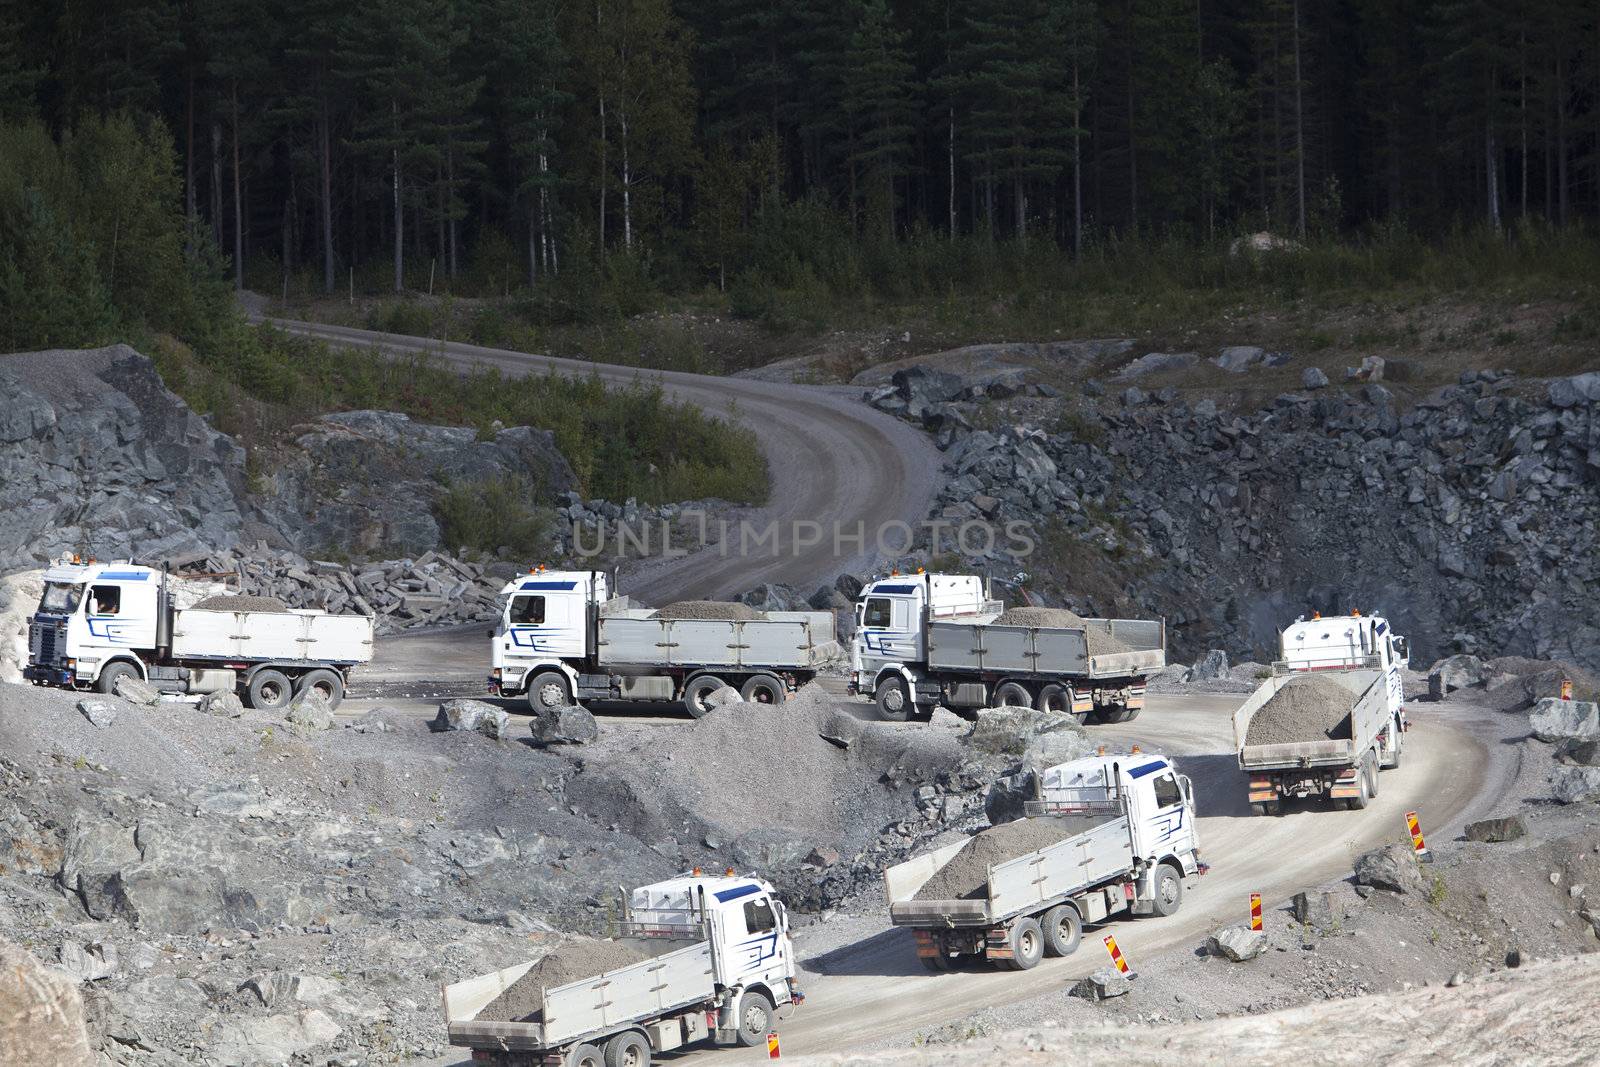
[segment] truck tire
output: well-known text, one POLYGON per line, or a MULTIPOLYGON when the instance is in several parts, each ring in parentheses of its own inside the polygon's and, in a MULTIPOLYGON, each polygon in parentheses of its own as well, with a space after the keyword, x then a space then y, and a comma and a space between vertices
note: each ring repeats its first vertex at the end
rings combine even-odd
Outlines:
POLYGON ((1369 798, 1376 799, 1379 795, 1379 764, 1377 758, 1373 756, 1364 768, 1367 778, 1369 798))
POLYGON ((1181 872, 1171 864, 1162 864, 1155 873, 1153 899, 1152 903, 1153 913, 1158 916, 1168 916, 1176 913, 1181 906, 1183 895, 1183 882, 1181 872))
POLYGON ((1015 970, 1029 970, 1035 967, 1043 957, 1045 946, 1045 937, 1039 921, 1031 917, 1023 917, 1013 923, 1007 936, 1013 955, 1009 965, 1015 970))
POLYGON ((605 1067, 651 1067, 651 1048, 644 1034, 631 1030, 613 1037, 606 1042, 604 1048, 605 1067))
POLYGON ((1080 944, 1082 933, 1082 922, 1077 910, 1072 905, 1063 903, 1050 908, 1041 919, 1046 954, 1052 957, 1064 957, 1072 954, 1080 944))
POLYGON ((999 707, 1011 706, 1015 707, 1030 708, 1034 707, 1034 699, 1025 686, 1017 682, 1009 681, 1001 684, 995 689, 993 697, 994 706, 999 707))
POLYGON ((702 718, 713 709, 705 701, 708 696, 725 686, 724 680, 712 675, 700 675, 693 678, 686 684, 682 695, 681 704, 690 716, 696 719, 702 718))
POLYGON ((131 664, 124 661, 113 663, 104 668, 99 675, 96 684, 97 690, 103 694, 114 695, 117 684, 124 679, 140 679, 140 672, 131 664))
POLYGON ((1071 717, 1081 724, 1085 716, 1072 712, 1073 693, 1069 687, 1058 683, 1048 683, 1041 688, 1035 703, 1036 710, 1050 714, 1057 714, 1071 717))
POLYGON ((787 687, 783 681, 772 675, 761 674, 750 677, 740 688, 741 699, 749 703, 772 704, 781 704, 787 700, 787 687))
POLYGON ((255 710, 276 711, 287 706, 293 698, 294 690, 289 678, 281 671, 271 668, 264 668, 252 674, 246 693, 249 705, 255 710))
POLYGON ((772 1031, 774 1016, 772 1003, 762 992, 748 991, 741 996, 737 1024, 737 1040, 740 1045, 751 1047, 764 1044, 767 1034, 772 1031))
POLYGON ((571 705, 572 697, 570 684, 566 676, 557 671, 543 671, 534 676, 527 687, 527 700, 531 711, 536 714, 541 711, 547 711, 571 705))
POLYGON ((941 954, 934 956, 920 956, 919 958, 926 970, 936 973, 943 973, 949 971, 952 966, 951 957, 941 954))
POLYGON ((295 690, 297 696, 315 690, 321 693, 331 709, 337 708, 344 696, 344 682, 337 672, 326 669, 319 669, 309 672, 296 681, 295 690))
POLYGON ((1380 764, 1380 770, 1389 770, 1399 768, 1401 761, 1404 734, 1397 719, 1392 719, 1389 728, 1393 751, 1391 759, 1380 764))
POLYGON ((1346 799, 1345 803, 1348 810, 1362 810, 1366 808, 1371 798, 1368 769, 1368 763, 1364 760, 1356 776, 1357 790, 1357 795, 1346 799))
POLYGON ((586 1043, 573 1047, 567 1054, 564 1061, 565 1067, 605 1067, 604 1057, 600 1049, 593 1044, 586 1043))
POLYGON ((913 714, 914 706, 904 679, 897 676, 882 679, 875 692, 874 701, 879 717, 885 721, 896 722, 905 722, 913 714))
POLYGON ((1276 800, 1271 801, 1257 802, 1250 804, 1255 814, 1262 816, 1276 816, 1280 814, 1282 809, 1281 801, 1276 800))

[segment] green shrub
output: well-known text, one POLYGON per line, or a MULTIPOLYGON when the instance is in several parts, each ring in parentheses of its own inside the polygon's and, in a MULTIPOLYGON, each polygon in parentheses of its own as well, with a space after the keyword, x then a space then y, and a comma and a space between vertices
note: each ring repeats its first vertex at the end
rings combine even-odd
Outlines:
POLYGON ((449 484, 436 503, 435 514, 440 526, 443 543, 453 550, 463 548, 487 555, 506 555, 510 558, 532 559, 547 554, 552 542, 553 512, 534 503, 540 494, 537 488, 520 477, 469 483, 449 484))

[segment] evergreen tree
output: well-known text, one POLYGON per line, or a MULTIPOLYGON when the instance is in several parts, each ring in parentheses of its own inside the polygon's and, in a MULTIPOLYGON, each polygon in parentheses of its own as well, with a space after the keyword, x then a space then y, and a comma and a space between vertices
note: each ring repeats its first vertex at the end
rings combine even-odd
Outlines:
POLYGON ((24 5, 22 0, 0 0, 0 122, 17 122, 34 117, 37 113, 36 93, 44 72, 43 66, 24 52, 24 5))
POLYGON ((886 234, 894 231, 897 208, 895 181, 907 171, 915 127, 916 110, 910 89, 912 66, 905 46, 905 33, 894 26, 885 0, 865 0, 847 54, 842 89, 843 110, 849 121, 851 150, 847 160, 851 172, 852 211, 857 193, 856 175, 859 170, 869 216, 886 234))
POLYGON ((563 90, 568 58, 558 32, 558 0, 498 0, 493 10, 498 27, 491 88, 507 115, 504 131, 515 167, 515 195, 525 226, 529 286, 535 285, 541 273, 553 273, 558 265, 554 211, 560 180, 556 160, 562 113, 571 101, 571 94, 563 90))

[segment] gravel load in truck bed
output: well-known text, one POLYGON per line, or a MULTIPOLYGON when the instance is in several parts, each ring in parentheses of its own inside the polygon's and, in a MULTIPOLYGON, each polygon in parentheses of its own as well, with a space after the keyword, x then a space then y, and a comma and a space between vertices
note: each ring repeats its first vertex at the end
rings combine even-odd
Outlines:
POLYGON ((639 946, 624 940, 603 941, 588 940, 570 942, 548 953, 525 974, 477 1014, 476 1019, 486 1021, 540 1021, 544 991, 609 972, 650 958, 650 954, 639 946))
POLYGON ((273 597, 242 595, 221 595, 204 599, 191 606, 195 610, 250 612, 284 612, 288 610, 284 602, 273 597))
POLYGON ((1073 629, 1084 628, 1088 655, 1107 655, 1133 651, 1129 647, 1102 628, 1088 623, 1085 619, 1068 609, 1036 607, 1015 607, 1007 610, 995 619, 993 624, 1000 625, 1073 629))
POLYGON ((1020 819, 982 831, 921 887, 912 899, 923 901, 983 899, 987 896, 986 888, 989 868, 1061 841, 1083 828, 1071 822, 1045 817, 1020 819))
POLYGON ((1293 677, 1251 717, 1244 742, 1247 747, 1332 740, 1350 740, 1352 733, 1350 714, 1355 697, 1351 690, 1333 679, 1315 675, 1293 677))
POLYGON ((653 617, 663 619, 694 620, 762 621, 767 618, 765 613, 745 604, 729 602, 689 600, 676 602, 663 606, 654 613, 653 617))

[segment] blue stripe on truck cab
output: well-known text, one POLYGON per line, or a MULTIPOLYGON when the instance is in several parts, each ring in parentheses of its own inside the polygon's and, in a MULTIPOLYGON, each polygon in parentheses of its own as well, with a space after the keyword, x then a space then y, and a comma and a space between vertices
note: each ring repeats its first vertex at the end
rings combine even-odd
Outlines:
POLYGON ((522 583, 519 587, 520 591, 538 590, 551 591, 569 591, 575 589, 577 583, 573 581, 562 582, 558 581, 551 581, 539 582, 531 581, 522 583))
POLYGON ((1143 765, 1129 772, 1130 777, 1136 779, 1144 776, 1164 769, 1168 766, 1166 762, 1158 760, 1143 765))
POLYGON ((753 883, 716 892, 715 897, 720 902, 726 902, 758 893, 761 889, 753 883))

